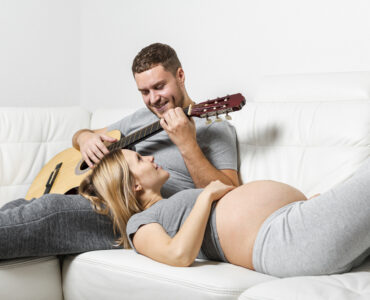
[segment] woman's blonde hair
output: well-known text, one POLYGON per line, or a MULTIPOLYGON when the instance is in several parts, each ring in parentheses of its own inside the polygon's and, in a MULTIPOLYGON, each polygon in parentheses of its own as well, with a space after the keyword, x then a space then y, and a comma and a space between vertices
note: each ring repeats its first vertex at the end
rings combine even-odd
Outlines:
POLYGON ((83 180, 79 188, 79 193, 92 202, 94 208, 97 213, 110 216, 113 221, 113 229, 115 234, 119 232, 120 236, 117 241, 117 246, 123 246, 123 248, 131 248, 126 233, 126 226, 129 219, 132 215, 143 210, 140 202, 136 199, 134 191, 134 178, 130 171, 126 160, 122 151, 119 149, 111 152, 104 156, 100 162, 92 169, 92 173, 83 180))

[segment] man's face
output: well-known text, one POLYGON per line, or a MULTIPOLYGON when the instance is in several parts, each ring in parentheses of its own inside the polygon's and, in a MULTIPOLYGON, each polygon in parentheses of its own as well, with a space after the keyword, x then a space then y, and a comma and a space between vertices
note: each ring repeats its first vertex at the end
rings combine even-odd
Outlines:
POLYGON ((160 118, 161 118, 168 109, 178 107, 184 107, 185 103, 184 88, 184 72, 180 67, 175 76, 170 72, 165 70, 162 65, 158 65, 150 69, 141 73, 136 73, 135 78, 138 89, 141 93, 145 104, 147 108, 160 118))

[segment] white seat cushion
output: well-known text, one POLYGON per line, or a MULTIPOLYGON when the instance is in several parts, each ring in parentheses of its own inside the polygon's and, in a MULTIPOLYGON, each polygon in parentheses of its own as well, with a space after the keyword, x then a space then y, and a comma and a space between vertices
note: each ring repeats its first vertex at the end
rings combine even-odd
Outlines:
POLYGON ((41 258, 36 258, 8 260, 0 262, 0 299, 9 300, 62 300, 63 298, 61 284, 61 276, 59 260, 55 257, 45 257, 41 258))
POLYGON ((342 300, 366 300, 370 299, 370 258, 366 263, 359 268, 353 270, 349 273, 337 275, 323 276, 312 276, 287 278, 275 281, 263 283, 253 287, 244 292, 239 298, 239 300, 293 300, 297 299, 302 300, 325 300, 329 299, 342 300))
POLYGON ((63 263, 63 288, 65 300, 96 299, 128 299, 132 300, 141 299, 174 299, 179 300, 184 299, 235 299, 246 289, 256 284, 276 279, 275 278, 240 267, 229 264, 209 261, 197 261, 189 268, 173 267, 156 262, 144 256, 136 254, 133 250, 118 250, 95 251, 69 257, 63 263))

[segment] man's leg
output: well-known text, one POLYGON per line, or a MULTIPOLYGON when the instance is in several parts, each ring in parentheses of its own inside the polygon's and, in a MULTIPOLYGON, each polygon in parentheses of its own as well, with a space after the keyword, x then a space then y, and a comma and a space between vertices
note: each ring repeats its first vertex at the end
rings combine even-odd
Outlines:
POLYGON ((79 195, 67 195, 50 194, 45 195, 40 198, 25 202, 19 199, 11 205, 0 210, 0 259, 31 256, 41 256, 78 253, 93 250, 110 249, 115 248, 114 245, 116 238, 113 233, 113 225, 109 217, 101 215, 95 212, 88 200, 79 195))

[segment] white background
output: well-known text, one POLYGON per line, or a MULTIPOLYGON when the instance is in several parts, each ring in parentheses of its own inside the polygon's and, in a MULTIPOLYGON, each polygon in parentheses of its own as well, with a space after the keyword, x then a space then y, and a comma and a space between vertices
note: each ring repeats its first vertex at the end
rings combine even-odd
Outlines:
POLYGON ((190 97, 197 102, 231 93, 242 92, 248 100, 253 100, 261 76, 271 74, 355 71, 370 71, 370 0, 364 0, 155 0, 0 0, 0 106, 59 106, 80 105, 92 110, 102 107, 124 107, 133 108, 143 105, 131 73, 131 61, 140 49, 154 42, 168 43, 176 49, 186 74, 186 82, 190 97))

